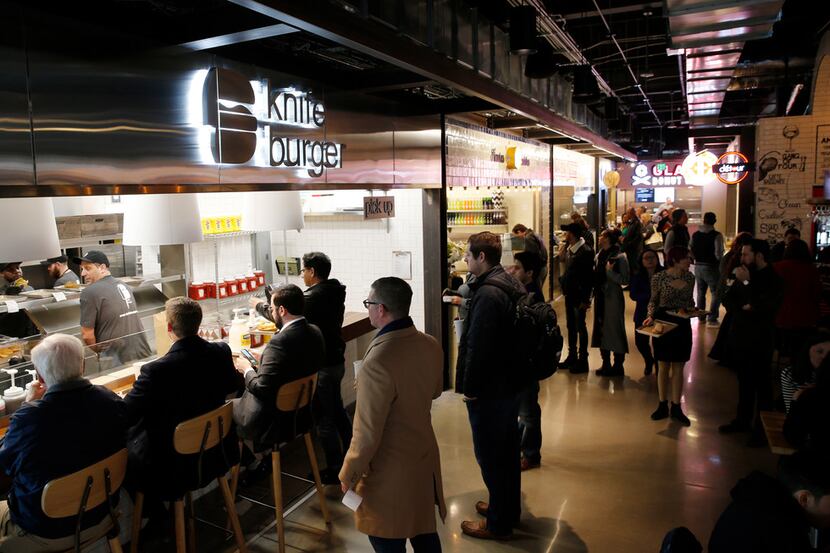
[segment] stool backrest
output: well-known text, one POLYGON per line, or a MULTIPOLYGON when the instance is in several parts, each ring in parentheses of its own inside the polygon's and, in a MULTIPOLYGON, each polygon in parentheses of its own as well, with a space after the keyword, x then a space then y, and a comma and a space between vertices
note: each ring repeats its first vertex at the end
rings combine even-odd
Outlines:
POLYGON ((298 379, 284 384, 279 388, 276 401, 278 411, 287 412, 297 411, 308 406, 311 402, 316 386, 318 376, 316 372, 315 374, 298 379))
POLYGON ((183 422, 177 425, 174 434, 174 448, 178 454, 197 454, 217 446, 229 433, 233 423, 233 410, 231 401, 205 414, 183 422))
POLYGON ((45 515, 51 518, 61 518, 73 516, 78 516, 81 510, 89 510, 98 506, 107 501, 108 497, 117 493, 120 488, 125 476, 128 456, 127 449, 123 449, 95 464, 76 472, 48 482, 42 491, 41 506, 45 515))

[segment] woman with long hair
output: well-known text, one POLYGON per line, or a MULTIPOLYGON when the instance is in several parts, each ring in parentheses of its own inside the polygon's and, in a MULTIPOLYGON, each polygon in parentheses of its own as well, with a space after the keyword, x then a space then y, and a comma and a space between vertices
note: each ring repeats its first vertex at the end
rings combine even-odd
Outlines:
MULTIPOLYGON (((718 292, 721 296, 721 301, 723 301, 723 295, 727 289, 726 280, 730 278, 734 270, 741 264, 740 260, 741 256, 741 248, 752 240, 752 234, 747 232, 741 232, 736 235, 732 242, 730 249, 721 259, 719 268, 720 274, 720 279, 718 288, 718 292)), ((732 318, 728 310, 721 322, 715 342, 707 356, 729 367, 733 363, 729 356, 728 338, 731 326, 732 318)))
POLYGON ((687 310, 692 311, 695 307, 693 295, 695 280, 694 276, 689 270, 691 262, 688 248, 677 246, 667 252, 667 270, 655 274, 652 281, 651 299, 648 305, 648 317, 644 322, 644 326, 649 326, 657 319, 675 324, 677 327, 654 339, 654 350, 655 358, 659 364, 659 370, 657 375, 659 399, 658 407, 651 416, 652 420, 660 420, 670 417, 686 426, 691 425, 690 421, 682 411, 681 402, 684 365, 691 357, 692 339, 690 319, 669 314, 669 311, 687 310), (671 408, 667 405, 670 396, 671 408))
POLYGON ((619 244, 621 233, 616 229, 607 229, 601 233, 599 240, 600 249, 596 257, 594 289, 594 321, 591 346, 601 348, 602 366, 597 372, 598 376, 618 377, 624 375, 624 358, 629 349, 625 326, 625 301, 622 286, 629 284, 630 273, 626 256, 621 250, 619 244), (611 365, 611 352, 614 352, 614 361, 611 365))
MULTIPOLYGON (((641 327, 648 315, 648 305, 651 298, 651 283, 655 274, 664 269, 660 262, 657 252, 653 250, 643 250, 640 255, 638 262, 640 270, 631 277, 629 292, 631 299, 635 301, 634 322, 636 328, 641 327)), ((635 343, 645 362, 644 376, 649 376, 655 366, 655 361, 652 350, 651 339, 647 334, 635 333, 635 343)))

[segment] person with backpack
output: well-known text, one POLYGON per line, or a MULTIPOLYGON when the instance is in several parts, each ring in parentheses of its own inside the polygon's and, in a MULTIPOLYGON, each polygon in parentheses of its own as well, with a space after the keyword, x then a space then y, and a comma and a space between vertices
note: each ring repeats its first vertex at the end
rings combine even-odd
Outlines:
POLYGON ((521 509, 520 439, 518 425, 518 394, 528 382, 528 367, 517 365, 517 348, 505 347, 518 339, 514 334, 516 303, 514 298, 526 294, 520 282, 506 272, 500 263, 502 249, 500 237, 490 232, 482 232, 470 236, 464 259, 475 278, 470 285, 473 294, 459 346, 455 390, 462 395, 467 408, 472 434, 475 456, 489 495, 488 501, 478 501, 474 508, 485 520, 464 521, 461 525, 463 534, 480 539, 508 539, 519 521, 521 509))
MULTIPOLYGON (((531 379, 519 395, 519 424, 521 455, 520 465, 522 471, 539 467, 541 462, 541 455, 540 451, 542 442, 541 421, 541 408, 538 401, 539 383, 538 379, 531 379)), ((541 264, 539 257, 528 251, 521 251, 514 254, 514 264, 512 268, 512 274, 519 282, 523 284, 532 304, 544 303, 544 297, 535 277, 541 264)))
POLYGON ((599 239, 600 249, 597 255, 594 276, 594 295, 595 301, 594 322, 592 336, 592 347, 600 348, 602 367, 596 371, 597 376, 610 377, 624 376, 624 359, 628 351, 628 341, 625 326, 625 299, 622 288, 629 283, 629 266, 626 255, 621 251, 619 243, 621 234, 618 229, 607 229, 601 233, 599 239), (614 352, 614 361, 611 365, 611 352, 614 352))
POLYGON ((707 327, 718 327, 720 303, 719 288, 720 276, 719 265, 724 253, 724 246, 723 235, 714 228, 716 221, 716 214, 712 212, 706 212, 703 218, 703 223, 691 237, 690 246, 694 260, 694 273, 696 282, 697 298, 697 309, 706 310, 706 293, 708 288, 711 294, 711 303, 709 313, 707 317, 707 327))

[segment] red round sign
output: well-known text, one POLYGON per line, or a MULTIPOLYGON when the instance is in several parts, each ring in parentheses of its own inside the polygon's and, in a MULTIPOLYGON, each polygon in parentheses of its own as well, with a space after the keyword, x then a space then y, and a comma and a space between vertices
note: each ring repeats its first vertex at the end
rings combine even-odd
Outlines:
POLYGON ((748 158, 740 152, 733 151, 725 153, 719 157, 717 163, 712 168, 719 180, 726 184, 737 184, 746 178, 751 169, 748 158), (726 161, 732 156, 738 157, 739 162, 730 162, 726 161))

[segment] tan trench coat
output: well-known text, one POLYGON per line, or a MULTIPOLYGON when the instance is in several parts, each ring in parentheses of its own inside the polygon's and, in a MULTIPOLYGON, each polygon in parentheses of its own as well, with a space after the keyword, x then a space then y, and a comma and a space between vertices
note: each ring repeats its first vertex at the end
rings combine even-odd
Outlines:
POLYGON ((349 483, 363 500, 355 515, 357 530, 368 535, 386 538, 408 538, 436 531, 435 504, 443 521, 446 515, 441 475, 439 450, 433 430, 430 411, 432 400, 440 396, 443 387, 441 346, 434 339, 410 327, 400 330, 392 331, 374 339, 365 356, 358 378, 356 408, 352 440, 340 474, 340 480, 349 483))

